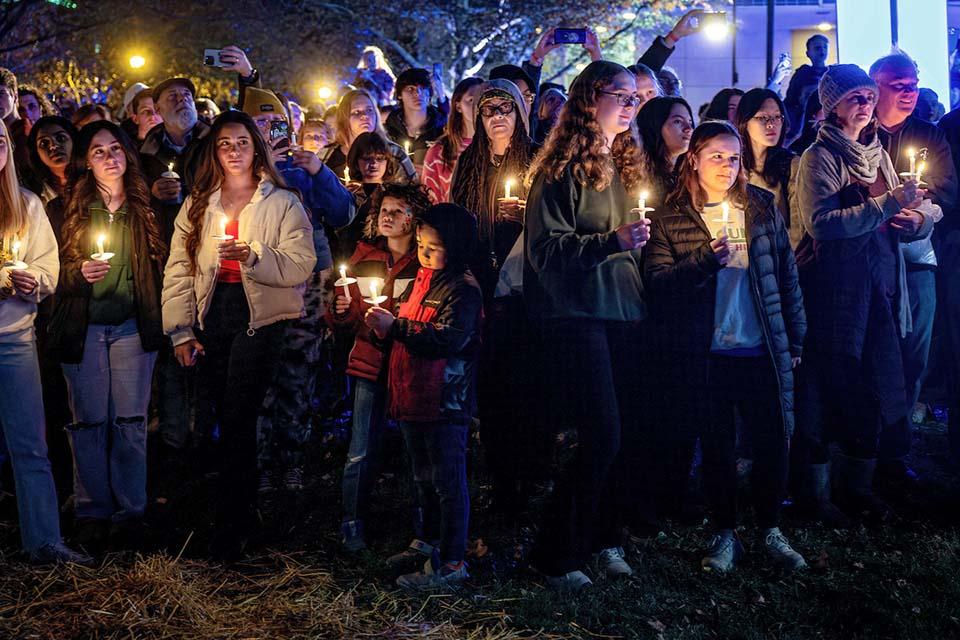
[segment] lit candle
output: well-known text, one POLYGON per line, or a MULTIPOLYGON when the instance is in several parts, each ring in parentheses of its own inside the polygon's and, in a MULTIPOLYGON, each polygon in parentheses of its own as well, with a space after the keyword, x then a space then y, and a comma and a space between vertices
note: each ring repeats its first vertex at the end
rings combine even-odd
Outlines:
POLYGON ((350 182, 350 173, 349 166, 345 166, 344 169, 344 181, 346 182, 350 182))
POLYGON ((15 234, 12 246, 12 259, 14 263, 20 263, 20 256, 21 242, 15 234))
POLYGON ((405 152, 408 156, 411 155, 411 145, 409 141, 405 141, 404 145, 405 151, 405 152))
POLYGON ((374 306, 379 307, 379 303, 378 299, 380 294, 379 291, 380 282, 379 279, 374 279, 371 283, 370 287, 371 289, 371 297, 374 306))
POLYGON ((916 180, 918 184, 921 182, 922 173, 926 170, 926 163, 922 160, 917 167, 916 176, 916 180))
POLYGON ((511 190, 513 183, 513 179, 507 179, 505 182, 505 199, 511 199, 511 190))
POLYGON ((647 207, 646 206, 646 201, 649 195, 647 191, 642 191, 639 196, 638 207, 640 211, 640 221, 645 219, 647 207))
POLYGON ((219 224, 220 231, 219 235, 225 238, 227 234, 226 232, 226 228, 228 221, 228 217, 225 213, 220 215, 219 224))
POLYGON ((912 176, 916 174, 916 153, 915 149, 911 147, 907 152, 909 157, 910 163, 910 167, 909 172, 912 176))
POLYGON ((97 255, 102 257, 105 252, 104 250, 105 234, 99 234, 96 240, 97 250, 97 255))
POLYGON ((172 173, 174 170, 175 163, 171 161, 171 162, 168 163, 168 171, 172 173))
POLYGON ((346 265, 341 264, 339 268, 340 277, 340 281, 342 284, 343 292, 347 302, 351 302, 351 296, 349 290, 349 282, 346 275, 346 265))
POLYGON ((729 204, 724 200, 721 205, 722 209, 722 231, 723 235, 728 235, 728 228, 730 216, 729 204))

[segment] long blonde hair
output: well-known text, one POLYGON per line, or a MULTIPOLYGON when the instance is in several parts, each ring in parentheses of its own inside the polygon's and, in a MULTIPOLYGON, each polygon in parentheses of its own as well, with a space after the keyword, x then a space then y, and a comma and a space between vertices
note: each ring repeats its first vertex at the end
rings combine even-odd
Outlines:
POLYGON ((27 202, 19 187, 14 161, 13 142, 5 124, 0 119, 0 133, 6 140, 6 162, 3 169, 0 173, 0 236, 4 242, 4 247, 10 247, 12 243, 12 236, 15 234, 21 237, 25 235, 27 228, 27 202))

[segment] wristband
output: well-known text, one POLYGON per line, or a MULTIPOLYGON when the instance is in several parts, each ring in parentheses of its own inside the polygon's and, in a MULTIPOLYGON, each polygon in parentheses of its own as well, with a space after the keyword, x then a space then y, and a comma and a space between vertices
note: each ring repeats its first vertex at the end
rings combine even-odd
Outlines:
POLYGON ((678 43, 679 39, 677 36, 676 37, 672 31, 663 39, 672 45, 676 45, 678 43))
POLYGON ((532 65, 537 67, 541 67, 543 63, 543 58, 538 58, 535 53, 532 53, 530 57, 530 61, 532 65))

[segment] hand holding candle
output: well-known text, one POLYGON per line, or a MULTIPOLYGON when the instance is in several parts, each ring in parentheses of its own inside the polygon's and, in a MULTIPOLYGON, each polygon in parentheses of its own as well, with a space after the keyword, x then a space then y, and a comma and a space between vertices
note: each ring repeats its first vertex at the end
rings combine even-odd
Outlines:
POLYGON ((346 265, 341 264, 339 268, 340 277, 334 284, 335 287, 342 287, 344 296, 349 304, 351 297, 349 289, 349 285, 356 283, 356 279, 351 277, 347 277, 347 269, 346 265))
POLYGON ((511 195, 515 180, 511 178, 507 178, 504 183, 504 198, 497 198, 498 212, 498 219, 516 222, 522 224, 521 209, 522 207, 520 198, 511 195))
POLYGON ((383 279, 379 278, 373 278, 370 283, 370 291, 371 295, 370 298, 365 298, 364 301, 376 307, 387 300, 387 296, 381 294, 384 283, 383 279))

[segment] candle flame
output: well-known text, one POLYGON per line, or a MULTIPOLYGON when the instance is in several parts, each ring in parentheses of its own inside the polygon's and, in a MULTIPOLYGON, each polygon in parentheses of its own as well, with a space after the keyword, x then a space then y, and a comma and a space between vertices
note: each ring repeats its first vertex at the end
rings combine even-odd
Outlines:
POLYGON ((647 200, 649 196, 649 195, 648 191, 642 191, 640 194, 640 198, 644 199, 642 200, 647 200))

